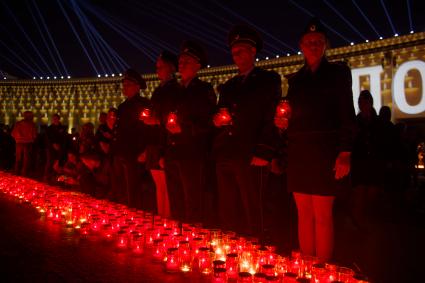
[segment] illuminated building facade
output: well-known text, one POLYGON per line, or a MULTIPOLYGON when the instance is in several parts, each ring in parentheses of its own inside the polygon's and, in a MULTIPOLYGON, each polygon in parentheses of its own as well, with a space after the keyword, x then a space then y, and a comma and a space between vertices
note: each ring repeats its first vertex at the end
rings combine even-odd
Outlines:
MULTIPOLYGON (((378 112, 382 105, 390 106, 393 112, 393 120, 398 121, 402 119, 425 120, 425 95, 424 91, 425 69, 425 32, 412 34, 331 49, 327 51, 329 61, 343 60, 352 68, 354 103, 357 108, 357 98, 361 90, 369 89, 374 97, 375 108, 378 112)), ((62 122, 72 128, 88 122, 96 123, 100 112, 106 111, 111 107, 117 107, 124 99, 121 93, 121 77, 54 80, 0 80, 0 123, 11 125, 16 121, 22 119, 22 113, 26 110, 33 110, 36 122, 40 124, 46 124, 50 122, 51 114, 60 113, 62 117, 62 122)), ((303 65, 303 55, 283 56, 271 59, 258 61, 257 65, 267 69, 273 69, 282 76, 282 88, 285 96, 288 86, 284 76, 295 72, 303 65)), ((236 74, 236 66, 230 65, 205 69, 200 72, 200 78, 212 83, 215 88, 236 74)), ((160 82, 154 74, 144 75, 147 82, 148 87, 143 94, 149 97, 160 82)))

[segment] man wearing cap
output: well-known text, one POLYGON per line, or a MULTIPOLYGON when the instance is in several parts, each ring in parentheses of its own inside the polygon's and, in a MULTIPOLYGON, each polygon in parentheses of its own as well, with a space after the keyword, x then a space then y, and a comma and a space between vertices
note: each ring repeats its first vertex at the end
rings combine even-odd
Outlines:
POLYGON ((166 125, 167 117, 169 113, 175 110, 173 106, 176 102, 180 93, 183 91, 175 76, 178 66, 178 59, 176 55, 168 51, 163 51, 159 56, 156 63, 156 71, 161 84, 154 90, 151 99, 151 103, 150 112, 141 117, 143 122, 149 126, 150 142, 146 150, 146 159, 145 163, 146 169, 150 171, 156 187, 157 213, 163 217, 170 217, 170 210, 169 199, 164 169, 164 151, 166 147, 166 138, 167 134, 166 125))
POLYGON ((333 203, 336 195, 342 191, 343 185, 350 170, 350 159, 355 121, 352 93, 351 71, 346 65, 339 63, 331 63, 327 61, 325 53, 328 42, 325 29, 318 19, 312 19, 308 24, 300 39, 300 47, 305 57, 305 64, 299 71, 289 77, 289 87, 287 97, 291 111, 287 130, 288 142, 288 161, 287 174, 288 190, 293 193, 298 213, 298 233, 301 252, 305 255, 318 257, 320 261, 326 262, 332 257, 333 249, 333 203))
POLYGON ((146 132, 146 127, 139 119, 140 114, 149 103, 148 99, 141 97, 139 93, 141 89, 145 89, 147 84, 138 72, 132 69, 128 69, 125 73, 122 82, 122 90, 126 100, 119 105, 117 112, 117 118, 116 139, 112 146, 112 153, 114 156, 113 193, 118 201, 126 203, 131 207, 141 208, 141 203, 142 199, 141 192, 142 190, 138 170, 138 160, 140 156, 144 154, 147 141, 146 132))
POLYGON ((274 136, 276 132, 273 125, 273 116, 277 102, 281 96, 281 80, 279 75, 272 71, 267 71, 254 66, 256 55, 262 48, 262 40, 260 36, 253 28, 243 25, 237 25, 229 32, 229 43, 233 59, 239 70, 239 74, 226 82, 221 89, 219 104, 219 108, 227 112, 231 119, 222 119, 220 112, 214 116, 214 123, 218 130, 213 143, 213 153, 216 160, 216 166, 220 220, 224 229, 231 229, 243 233, 259 236, 261 223, 261 196, 260 191, 266 182, 267 169, 265 168, 273 157, 275 149, 275 141, 274 136))
POLYGON ((201 209, 205 177, 204 169, 208 151, 208 145, 213 127, 211 122, 216 103, 216 97, 212 85, 198 79, 197 74, 200 69, 206 66, 207 60, 205 51, 198 43, 191 41, 186 41, 182 46, 179 57, 178 66, 181 77, 180 90, 172 106, 173 113, 168 113, 167 120, 165 124, 168 134, 167 148, 165 154, 165 170, 172 216, 178 219, 193 222, 201 221, 201 209))

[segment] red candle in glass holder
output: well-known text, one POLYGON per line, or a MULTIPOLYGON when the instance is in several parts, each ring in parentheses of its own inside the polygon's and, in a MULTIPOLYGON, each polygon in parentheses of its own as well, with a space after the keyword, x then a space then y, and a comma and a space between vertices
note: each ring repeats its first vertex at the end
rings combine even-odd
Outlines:
POLYGON ((199 270, 202 274, 210 274, 212 270, 212 266, 209 248, 205 247, 200 247, 202 248, 199 248, 198 260, 199 270))
POLYGON ((106 240, 108 240, 112 239, 113 235, 113 232, 112 225, 109 223, 102 225, 103 235, 106 240))
POLYGON ((286 272, 283 277, 283 278, 282 282, 285 283, 296 283, 296 280, 298 276, 296 273, 290 272, 286 272))
POLYGON ((190 248, 190 243, 187 241, 180 241, 179 246, 179 255, 180 265, 180 269, 182 272, 186 272, 191 271, 192 267, 192 256, 190 248))
POLYGON ((263 264, 260 269, 262 273, 266 274, 266 276, 274 276, 275 274, 275 266, 271 264, 263 264))
POLYGON ((226 266, 228 278, 232 280, 236 280, 238 277, 238 254, 236 253, 231 253, 226 255, 226 266))
POLYGON ((229 125, 231 123, 232 119, 231 115, 230 114, 228 108, 222 107, 224 108, 220 108, 218 114, 218 118, 219 118, 222 125, 229 125))
POLYGON ((134 255, 142 255, 144 252, 144 240, 142 235, 138 235, 133 238, 132 245, 131 244, 132 251, 134 255))
POLYGON ((163 261, 165 256, 164 255, 165 253, 162 239, 156 239, 154 240, 153 241, 153 249, 152 254, 154 261, 160 262, 163 261))
POLYGON ((211 282, 216 283, 227 283, 227 272, 226 268, 214 268, 213 275, 211 282))
POLYGON ((139 119, 143 121, 144 120, 147 118, 149 118, 151 116, 151 112, 150 108, 144 108, 140 113, 139 119))
POLYGON ((248 272, 240 272, 238 275, 238 281, 236 282, 241 283, 250 283, 254 282, 252 280, 252 274, 248 272))
POLYGON ((168 248, 167 251, 166 264, 165 262, 166 271, 171 273, 179 271, 180 267, 179 263, 178 250, 177 248, 168 248))
POLYGON ((116 247, 121 250, 127 249, 128 245, 128 236, 126 231, 122 230, 120 230, 117 234, 117 236, 116 247))
POLYGON ((281 118, 285 118, 289 119, 291 114, 291 107, 288 101, 286 100, 281 100, 277 106, 276 111, 276 116, 281 118))
POLYGON ((266 283, 266 275, 263 273, 256 273, 254 274, 253 283, 266 283))
POLYGON ((167 121, 167 125, 170 126, 176 126, 177 124, 177 114, 175 112, 171 112, 168 114, 167 121))

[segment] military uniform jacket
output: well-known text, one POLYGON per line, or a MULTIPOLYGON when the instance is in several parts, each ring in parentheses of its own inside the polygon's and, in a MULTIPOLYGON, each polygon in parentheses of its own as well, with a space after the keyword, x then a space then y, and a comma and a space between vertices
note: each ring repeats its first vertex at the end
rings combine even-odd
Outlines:
POLYGON ((255 68, 244 78, 236 76, 226 82, 222 87, 219 102, 219 108, 223 107, 228 108, 232 116, 232 125, 218 128, 213 145, 213 152, 216 159, 233 160, 244 160, 248 162, 255 156, 267 160, 271 160, 275 153, 277 143, 276 132, 273 120, 277 103, 281 96, 281 78, 276 72, 264 70, 260 68, 255 68))
POLYGON ((146 152, 146 167, 149 169, 160 169, 159 160, 164 154, 167 144, 167 136, 168 134, 165 126, 169 112, 176 111, 175 106, 183 89, 176 79, 172 79, 157 87, 154 91, 151 98, 151 108, 152 112, 151 115, 159 120, 161 124, 148 126, 148 134, 151 137, 146 152))
POLYGON ((172 134, 168 132, 167 143, 167 157, 177 159, 194 159, 205 158, 209 150, 213 127, 212 118, 216 105, 216 96, 211 84, 200 80, 198 78, 194 78, 187 87, 180 87, 180 93, 173 99, 172 108, 177 116, 177 123, 180 125, 182 132, 177 134, 172 134))
POLYGON ((149 107, 149 100, 140 96, 137 93, 134 97, 128 98, 118 106, 117 118, 116 139, 112 146, 113 153, 128 159, 137 159, 138 155, 144 151, 149 138, 147 134, 147 127, 143 122, 139 120, 140 115, 144 108, 149 107))
POLYGON ((355 124, 355 118, 352 94, 352 83, 350 69, 341 63, 330 63, 324 58, 315 73, 311 72, 306 65, 289 78, 288 99, 292 109, 292 116, 289 122, 288 133, 288 191, 320 195, 335 195, 340 187, 340 182, 335 181, 333 169, 337 155, 342 151, 351 151, 355 124))

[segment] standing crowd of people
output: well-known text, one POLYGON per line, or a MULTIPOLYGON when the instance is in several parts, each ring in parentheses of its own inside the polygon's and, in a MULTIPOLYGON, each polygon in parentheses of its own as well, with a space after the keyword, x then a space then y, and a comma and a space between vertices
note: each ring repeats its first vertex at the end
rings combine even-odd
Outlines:
POLYGON ((281 77, 275 72, 254 66, 257 53, 262 49, 263 41, 257 31, 246 25, 235 26, 229 33, 228 41, 233 60, 239 73, 219 87, 217 95, 211 84, 198 78, 198 72, 207 65, 207 54, 199 42, 185 41, 178 56, 166 51, 162 52, 157 59, 156 68, 160 84, 155 90, 150 100, 140 95, 147 84, 137 71, 130 69, 125 72, 122 82, 125 101, 100 117, 100 124, 96 131, 91 123, 84 124, 80 133, 67 134, 58 114, 53 115, 51 125, 38 135, 31 111, 24 112, 24 120, 16 123, 11 134, 16 142, 15 173, 24 176, 33 176, 30 171, 42 168, 43 181, 57 183, 100 198, 106 198, 139 209, 154 209, 162 216, 192 223, 205 222, 217 215, 216 223, 223 229, 262 238, 264 231, 264 192, 271 175, 284 174, 287 178, 287 190, 293 194, 298 214, 298 237, 302 254, 315 256, 324 261, 333 257, 333 207, 336 197, 348 188, 350 174, 354 187, 352 216, 355 223, 362 225, 372 197, 387 181, 388 174, 403 167, 394 157, 385 153, 402 146, 400 130, 391 123, 391 111, 386 108, 380 110, 379 117, 373 107, 372 97, 368 91, 362 91, 359 100, 360 113, 356 117, 353 104, 351 73, 346 64, 329 62, 324 55, 329 42, 325 30, 318 19, 313 19, 300 37, 300 46, 305 58, 305 65, 297 72, 288 76, 289 91, 282 103, 281 77), (176 76, 177 70, 181 77, 179 81, 176 76))

